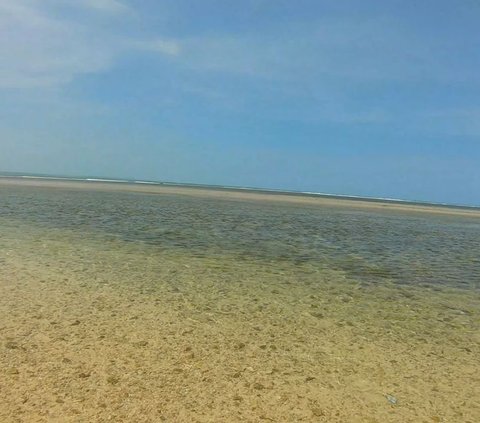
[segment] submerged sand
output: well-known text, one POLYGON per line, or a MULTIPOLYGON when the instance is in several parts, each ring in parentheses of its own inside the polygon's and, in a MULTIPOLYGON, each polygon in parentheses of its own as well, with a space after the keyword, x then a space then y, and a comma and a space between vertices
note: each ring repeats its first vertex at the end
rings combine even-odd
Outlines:
POLYGON ((139 244, 81 236, 73 231, 42 228, 0 218, 0 422, 262 422, 480 422, 480 293, 444 287, 404 287, 387 283, 382 286, 361 285, 341 272, 313 266, 238 260, 228 256, 209 258, 153 250, 139 244))

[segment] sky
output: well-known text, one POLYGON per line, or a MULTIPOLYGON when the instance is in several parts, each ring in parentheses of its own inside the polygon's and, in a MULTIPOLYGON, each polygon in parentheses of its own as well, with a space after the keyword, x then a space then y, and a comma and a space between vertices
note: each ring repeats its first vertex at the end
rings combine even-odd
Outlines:
POLYGON ((256 187, 480 205, 480 1, 474 0, 349 0, 201 0, 0 0, 0 170, 76 176, 97 176, 256 187))

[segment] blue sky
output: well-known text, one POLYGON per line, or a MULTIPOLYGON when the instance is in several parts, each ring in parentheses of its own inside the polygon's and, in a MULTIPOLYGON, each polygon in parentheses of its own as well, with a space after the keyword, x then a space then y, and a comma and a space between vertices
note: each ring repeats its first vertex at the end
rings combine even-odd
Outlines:
POLYGON ((141 1, 99 0, 0 0, 0 170, 75 175, 89 175, 290 189, 480 205, 480 3, 474 0, 442 1, 245 0, 241 1, 145 0, 141 1))

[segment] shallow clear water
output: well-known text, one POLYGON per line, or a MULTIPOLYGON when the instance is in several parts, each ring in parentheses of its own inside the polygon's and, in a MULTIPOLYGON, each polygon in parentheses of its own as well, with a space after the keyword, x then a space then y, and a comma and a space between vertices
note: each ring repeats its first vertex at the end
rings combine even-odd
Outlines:
POLYGON ((278 204, 265 202, 223 201, 177 195, 151 195, 138 193, 52 190, 2 187, 0 191, 0 215, 47 226, 71 229, 85 234, 94 233, 118 238, 125 241, 145 243, 161 250, 177 249, 187 251, 194 256, 206 256, 230 254, 238 258, 252 258, 268 261, 284 261, 295 264, 307 263, 343 270, 352 277, 367 283, 381 283, 386 280, 404 284, 419 284, 446 285, 476 289, 480 288, 480 220, 467 217, 357 210, 350 208, 278 204))
POLYGON ((0 417, 0 421, 77 422, 129 421, 220 422, 480 422, 480 219, 449 215, 363 209, 350 206, 318 206, 265 201, 223 200, 198 196, 95 191, 84 188, 76 190, 0 185, 0 417))

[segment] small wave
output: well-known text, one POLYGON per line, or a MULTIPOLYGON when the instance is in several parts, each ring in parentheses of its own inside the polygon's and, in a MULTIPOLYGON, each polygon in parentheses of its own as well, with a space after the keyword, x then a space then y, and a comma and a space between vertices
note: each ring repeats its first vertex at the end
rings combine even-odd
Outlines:
POLYGON ((161 185, 163 184, 159 182, 147 181, 139 181, 136 180, 132 182, 136 184, 140 184, 157 185, 161 185))

